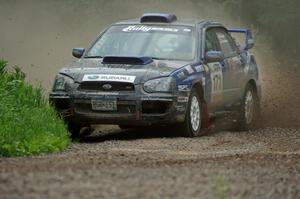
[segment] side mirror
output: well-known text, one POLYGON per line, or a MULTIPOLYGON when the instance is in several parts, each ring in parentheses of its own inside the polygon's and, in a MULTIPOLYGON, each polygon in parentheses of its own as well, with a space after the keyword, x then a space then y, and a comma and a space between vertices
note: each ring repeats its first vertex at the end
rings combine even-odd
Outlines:
POLYGON ((208 51, 205 56, 205 61, 208 63, 216 62, 220 62, 224 60, 224 53, 221 51, 208 51))
POLYGON ((81 58, 83 55, 85 51, 85 49, 83 48, 74 48, 72 51, 72 55, 77 58, 81 58))

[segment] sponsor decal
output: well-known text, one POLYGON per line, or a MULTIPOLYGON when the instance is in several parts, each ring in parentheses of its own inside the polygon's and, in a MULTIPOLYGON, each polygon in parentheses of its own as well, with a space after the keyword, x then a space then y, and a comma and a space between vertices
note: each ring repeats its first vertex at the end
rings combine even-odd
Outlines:
POLYGON ((178 73, 177 76, 178 78, 182 80, 183 79, 185 78, 185 73, 182 71, 178 73))
POLYGON ((177 89, 178 87, 178 91, 189 91, 190 89, 189 90, 189 85, 178 85, 177 89))
POLYGON ((188 97, 184 97, 181 96, 177 97, 177 102, 182 103, 187 103, 188 101, 188 97))
POLYGON ((204 64, 206 65, 203 65, 204 69, 206 73, 209 73, 209 69, 208 65, 204 64))
POLYGON ((87 74, 86 76, 85 74, 82 80, 83 81, 100 81, 117 82, 124 82, 133 83, 135 80, 136 76, 120 75, 101 74, 87 74))
POLYGON ((194 67, 197 72, 201 72, 205 71, 204 67, 202 66, 204 65, 199 65, 194 67))
POLYGON ((189 65, 185 67, 185 68, 189 74, 195 73, 194 72, 193 68, 189 65))
POLYGON ((179 105, 174 107, 176 108, 176 110, 180 112, 184 112, 185 110, 185 106, 179 105))
POLYGON ((99 76, 97 75, 90 75, 86 77, 90 80, 94 80, 99 78, 99 76))
POLYGON ((186 28, 182 30, 185 32, 191 32, 191 29, 186 28))
POLYGON ((143 32, 156 31, 173 32, 178 32, 179 30, 180 29, 166 27, 162 27, 146 26, 139 26, 133 25, 135 26, 129 26, 123 29, 122 31, 125 32, 143 32))
POLYGON ((202 85, 205 86, 206 82, 206 78, 204 77, 202 77, 202 85))

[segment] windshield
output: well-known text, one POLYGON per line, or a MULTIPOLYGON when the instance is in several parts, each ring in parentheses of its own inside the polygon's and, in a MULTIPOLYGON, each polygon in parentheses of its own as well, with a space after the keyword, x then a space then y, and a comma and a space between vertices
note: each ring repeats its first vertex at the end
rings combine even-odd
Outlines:
POLYGON ((165 26, 143 25, 120 25, 116 26, 113 26, 106 31, 90 49, 87 53, 85 57, 96 57, 115 56, 138 57, 146 56, 155 59, 178 60, 193 60, 195 55, 195 42, 194 31, 191 27, 183 26, 165 26))

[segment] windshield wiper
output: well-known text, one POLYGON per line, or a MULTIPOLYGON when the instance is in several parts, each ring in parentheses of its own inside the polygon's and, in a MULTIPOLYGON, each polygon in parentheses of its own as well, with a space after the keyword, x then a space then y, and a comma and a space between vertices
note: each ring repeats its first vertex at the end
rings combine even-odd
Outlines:
POLYGON ((103 58, 103 56, 86 56, 83 58, 103 58))
POLYGON ((175 60, 173 59, 163 58, 155 57, 151 57, 152 59, 159 60, 175 60))

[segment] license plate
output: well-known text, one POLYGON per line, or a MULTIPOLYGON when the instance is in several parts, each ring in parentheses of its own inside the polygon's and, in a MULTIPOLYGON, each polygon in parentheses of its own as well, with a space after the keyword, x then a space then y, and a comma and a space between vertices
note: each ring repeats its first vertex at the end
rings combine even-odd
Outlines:
POLYGON ((92 101, 91 99, 92 108, 93 110, 102 111, 116 111, 117 109, 117 103, 116 99, 106 99, 108 100, 102 99, 93 99, 92 101))

